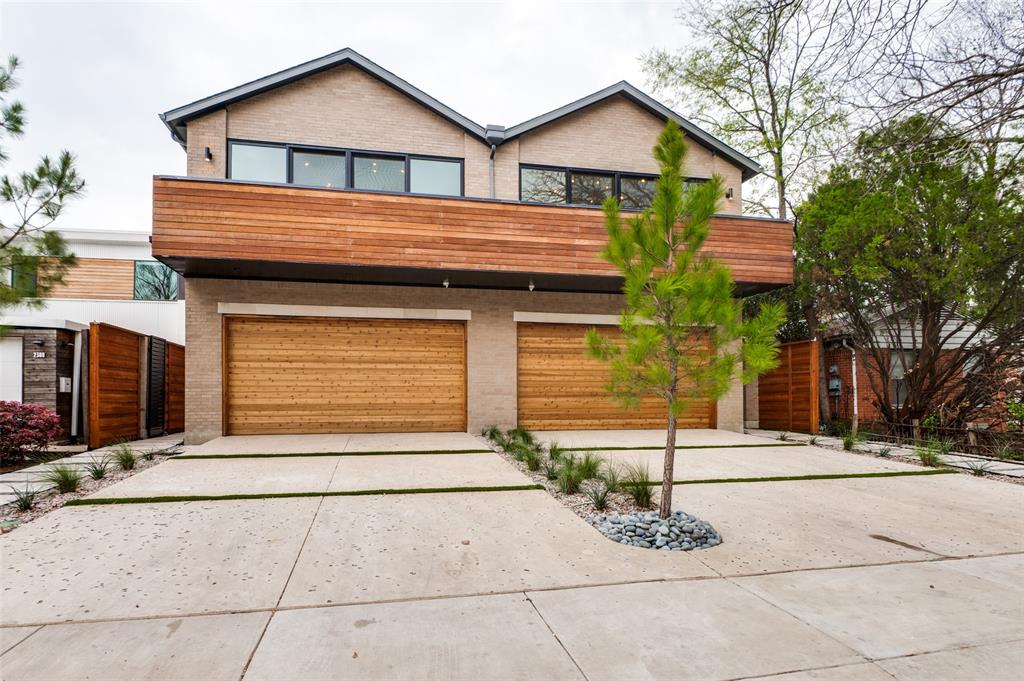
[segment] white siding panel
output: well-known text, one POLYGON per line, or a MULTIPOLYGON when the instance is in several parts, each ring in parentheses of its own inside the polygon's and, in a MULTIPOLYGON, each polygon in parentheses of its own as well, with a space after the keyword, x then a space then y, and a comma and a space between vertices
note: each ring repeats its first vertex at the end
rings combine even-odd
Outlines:
POLYGON ((93 322, 103 322, 148 335, 154 335, 179 344, 185 344, 184 301, 109 301, 105 300, 47 299, 42 309, 15 308, 8 311, 11 316, 47 319, 64 319, 85 324, 93 322))
POLYGON ((0 338, 0 401, 22 401, 23 397, 23 339, 19 337, 0 338))

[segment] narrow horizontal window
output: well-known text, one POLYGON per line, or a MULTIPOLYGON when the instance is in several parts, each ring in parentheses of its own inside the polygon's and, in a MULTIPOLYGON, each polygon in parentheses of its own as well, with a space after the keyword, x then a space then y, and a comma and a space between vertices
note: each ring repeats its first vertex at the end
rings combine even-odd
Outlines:
POLYGON ((178 274, 162 263, 157 261, 135 261, 134 276, 134 300, 176 300, 178 296, 178 274))
POLYGON ((462 192, 461 164, 459 162, 430 159, 410 158, 410 191, 414 193, 451 196, 460 196, 462 192))
POLYGON ((287 151, 285 147, 237 143, 233 142, 230 146, 230 160, 229 175, 231 179, 283 183, 287 182, 287 151))
POLYGON ((573 171, 571 175, 571 203, 583 205, 602 205, 603 201, 614 194, 614 175, 609 174, 586 173, 573 171))
POLYGON ((353 161, 353 188, 358 189, 393 192, 406 192, 405 173, 405 159, 355 155, 353 161))
POLYGON ((567 203, 568 199, 566 187, 566 172, 562 170, 555 170, 531 168, 521 168, 520 187, 521 187, 520 196, 522 201, 528 202, 552 204, 567 203))
POLYGON ((301 151, 294 151, 292 155, 292 183, 300 185, 315 186, 331 188, 344 188, 346 184, 346 155, 342 153, 317 153, 301 151))
POLYGON ((620 179, 620 191, 619 200, 622 208, 636 210, 642 210, 650 207, 655 193, 656 183, 656 178, 629 176, 622 175, 620 179))

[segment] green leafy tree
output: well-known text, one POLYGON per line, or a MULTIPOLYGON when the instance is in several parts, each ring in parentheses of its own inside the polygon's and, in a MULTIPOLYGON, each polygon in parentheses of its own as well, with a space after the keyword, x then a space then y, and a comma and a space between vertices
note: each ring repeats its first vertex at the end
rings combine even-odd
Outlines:
MULTIPOLYGON (((59 217, 67 203, 84 192, 84 181, 78 176, 72 154, 65 150, 54 160, 47 156, 42 157, 33 169, 10 176, 0 176, 0 310, 18 304, 41 305, 39 298, 62 281, 68 269, 76 264, 75 258, 58 232, 48 229, 59 217)), ((0 166, 6 166, 9 159, 3 144, 4 139, 20 137, 26 125, 25 110, 21 102, 9 98, 18 84, 15 75, 20 63, 12 55, 5 66, 0 66, 0 166)))
POLYGON ((590 330, 586 338, 590 354, 611 364, 610 392, 628 407, 635 407, 643 396, 656 396, 666 401, 667 432, 660 511, 662 518, 671 514, 677 420, 692 404, 722 398, 742 364, 742 381, 748 382, 777 365, 776 331, 785 316, 782 304, 767 304, 759 314, 743 319, 741 301, 734 299, 733 280, 727 266, 700 250, 709 234, 711 220, 724 194, 720 177, 684 191, 683 165, 687 149, 683 134, 674 121, 668 121, 653 151, 661 170, 651 208, 623 222, 618 201, 611 197, 603 204, 609 240, 601 256, 621 271, 624 278, 625 307, 620 320, 621 344, 590 330))
POLYGON ((940 413, 945 423, 965 424, 998 390, 998 384, 1024 365, 1024 205, 1021 156, 973 144, 925 115, 889 123, 860 137, 849 161, 833 168, 825 182, 814 190, 801 210, 804 226, 798 248, 817 264, 824 301, 834 319, 852 335, 868 368, 869 386, 883 420, 894 425, 940 413), (901 363, 899 391, 892 384, 892 362, 901 363))

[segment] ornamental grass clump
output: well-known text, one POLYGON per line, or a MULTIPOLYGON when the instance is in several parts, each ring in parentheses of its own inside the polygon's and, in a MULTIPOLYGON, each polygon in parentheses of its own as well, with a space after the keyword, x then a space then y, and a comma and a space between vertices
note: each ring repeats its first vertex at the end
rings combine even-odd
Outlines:
POLYGON ((625 464, 621 484, 622 489, 631 497, 638 506, 645 509, 651 507, 653 499, 653 490, 650 484, 650 474, 648 465, 637 462, 630 462, 625 464))
POLYGON ((114 459, 123 471, 131 470, 135 468, 137 461, 135 453, 127 443, 120 443, 115 448, 113 456, 114 459))
POLYGON ((37 492, 26 486, 24 489, 19 489, 11 485, 10 490, 14 497, 14 503, 17 510, 23 512, 31 511, 34 508, 37 492))
POLYGON ((43 481, 50 483, 57 489, 59 493, 71 493, 77 491, 82 481, 82 474, 74 467, 64 464, 57 464, 48 468, 42 477, 43 481))
POLYGON ((535 472, 541 469, 542 461, 542 457, 540 452, 532 448, 524 449, 522 461, 526 464, 528 470, 535 472))
POLYGON ((620 467, 616 464, 606 462, 603 472, 600 477, 609 493, 614 493, 620 491, 621 487, 621 479, 622 475, 620 467))
POLYGON ((588 485, 585 489, 585 493, 596 511, 604 511, 607 507, 609 490, 603 482, 598 482, 588 485))
POLYGON ((598 456, 592 453, 586 453, 578 462, 577 467, 581 476, 585 479, 593 479, 599 477, 602 466, 602 459, 598 456))
POLYGON ((101 480, 106 476, 110 463, 109 458, 105 457, 99 459, 92 458, 84 467, 92 480, 101 480))
POLYGON ((542 471, 546 479, 552 481, 556 480, 558 478, 560 470, 560 466, 558 462, 548 459, 542 463, 542 471))
POLYGON ((560 460, 566 451, 556 442, 553 441, 549 444, 548 449, 548 455, 551 460, 556 462, 560 460))
POLYGON ((567 456, 562 460, 557 479, 557 484, 560 491, 565 494, 577 494, 584 479, 581 473, 577 462, 573 456, 567 456))
POLYGON ((917 448, 915 452, 922 464, 929 467, 940 467, 943 463, 937 445, 935 441, 930 441, 926 446, 917 448))
POLYGON ((841 436, 843 448, 846 451, 855 451, 858 444, 863 440, 863 436, 858 432, 851 430, 844 430, 841 436))

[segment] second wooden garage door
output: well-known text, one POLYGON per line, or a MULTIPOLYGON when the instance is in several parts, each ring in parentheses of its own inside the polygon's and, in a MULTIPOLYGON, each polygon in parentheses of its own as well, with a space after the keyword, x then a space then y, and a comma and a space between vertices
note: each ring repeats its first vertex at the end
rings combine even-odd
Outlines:
POLYGON ((227 434, 465 431, 466 425, 465 328, 464 322, 284 317, 227 317, 224 330, 225 374, 225 425, 227 434))
MULTIPOLYGON (((586 355, 584 335, 589 327, 583 325, 563 324, 519 323, 518 328, 518 386, 518 421, 521 426, 540 430, 665 428, 667 422, 666 405, 662 399, 644 398, 636 410, 627 410, 611 398, 605 389, 609 376, 608 365, 586 355)), ((711 402, 693 406, 680 417, 679 428, 714 428, 715 408, 711 402)), ((615 338, 620 337, 617 327, 597 327, 602 334, 615 338)))

